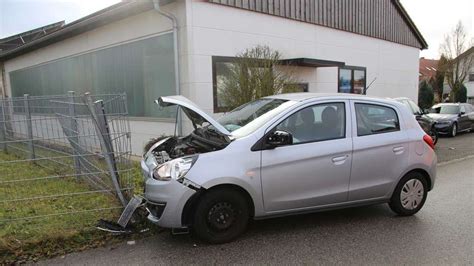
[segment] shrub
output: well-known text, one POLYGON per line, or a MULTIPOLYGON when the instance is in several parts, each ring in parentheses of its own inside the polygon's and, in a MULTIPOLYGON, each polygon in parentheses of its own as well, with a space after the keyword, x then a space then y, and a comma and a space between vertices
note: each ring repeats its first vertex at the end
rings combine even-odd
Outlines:
POLYGON ((459 102, 463 103, 467 102, 467 90, 464 84, 460 84, 456 85, 458 86, 456 90, 454 92, 454 102, 459 102))
POLYGON ((418 105, 423 109, 427 109, 431 107, 433 105, 434 95, 433 89, 431 85, 427 82, 423 80, 420 84, 419 86, 418 105))

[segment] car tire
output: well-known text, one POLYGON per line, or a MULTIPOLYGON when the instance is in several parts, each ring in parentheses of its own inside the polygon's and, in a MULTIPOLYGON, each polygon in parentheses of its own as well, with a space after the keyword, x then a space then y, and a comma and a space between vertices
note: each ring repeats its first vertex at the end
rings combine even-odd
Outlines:
POLYGON ((450 131, 450 135, 451 137, 455 137, 457 135, 458 127, 456 122, 454 122, 452 126, 450 131))
POLYGON ((426 200, 428 191, 428 187, 427 182, 425 178, 421 173, 415 172, 411 172, 404 176, 400 181, 396 187, 389 203, 389 207, 396 213, 401 216, 409 216, 414 214, 418 212, 423 206, 426 200))
POLYGON ((199 201, 195 210, 192 228, 196 236, 202 240, 212 244, 217 244, 229 242, 235 239, 245 231, 250 217, 249 209, 249 205, 242 193, 235 189, 216 189, 205 193, 199 201))

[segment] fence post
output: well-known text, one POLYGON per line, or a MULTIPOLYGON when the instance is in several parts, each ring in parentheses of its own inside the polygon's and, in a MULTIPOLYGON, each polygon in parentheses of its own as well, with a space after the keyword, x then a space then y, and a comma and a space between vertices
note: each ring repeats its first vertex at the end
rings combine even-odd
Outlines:
MULTIPOLYGON (((70 127, 72 138, 71 136, 71 141, 75 143, 78 147, 79 145, 79 135, 76 117, 75 110, 75 95, 74 91, 69 91, 68 94, 69 103, 70 103, 68 108, 70 120, 70 127)), ((74 162, 74 166, 75 172, 78 175, 82 174, 81 173, 81 167, 79 155, 79 151, 73 148, 74 162)), ((74 147, 74 145, 71 146, 74 147)))
POLYGON ((2 120, 0 124, 0 147, 3 151, 3 152, 7 153, 6 134, 6 114, 5 116, 6 107, 5 109, 6 102, 3 97, 3 99, 0 99, 1 111, 1 115, 0 119, 2 120))
POLYGON ((24 94, 24 105, 25 117, 27 129, 27 135, 28 141, 27 139, 28 145, 29 155, 29 159, 35 159, 35 152, 33 140, 33 135, 32 120, 31 116, 29 100, 29 96, 28 94, 24 94))
POLYGON ((107 163, 108 168, 111 176, 112 182, 115 188, 118 197, 124 208, 127 204, 120 187, 119 178, 113 148, 108 125, 105 112, 104 104, 102 100, 93 103, 90 95, 86 92, 86 102, 89 110, 91 114, 92 118, 95 123, 103 155, 107 163))

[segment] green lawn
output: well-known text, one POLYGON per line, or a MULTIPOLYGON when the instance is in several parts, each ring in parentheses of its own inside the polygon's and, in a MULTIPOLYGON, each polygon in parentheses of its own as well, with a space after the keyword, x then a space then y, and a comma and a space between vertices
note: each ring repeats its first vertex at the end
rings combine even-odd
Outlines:
MULTIPOLYGON (((121 211, 121 206, 117 199, 111 194, 103 193, 90 193, 94 189, 82 178, 68 176, 67 169, 55 169, 42 167, 31 163, 22 162, 5 164, 1 162, 19 160, 15 155, 0 153, 0 263, 16 261, 23 258, 57 254, 90 246, 100 245, 109 235, 94 228, 98 219, 116 220, 121 211), (83 194, 48 198, 48 196, 63 194, 79 193, 90 192, 83 194), (57 175, 64 176, 55 178, 37 179, 57 175), (11 201, 19 198, 30 198, 29 200, 11 201), (42 218, 26 219, 22 218, 40 216, 42 218), (23 180, 20 182, 7 183, 13 180, 23 180)), ((134 183, 141 186, 142 179, 137 165, 133 172, 134 183)))

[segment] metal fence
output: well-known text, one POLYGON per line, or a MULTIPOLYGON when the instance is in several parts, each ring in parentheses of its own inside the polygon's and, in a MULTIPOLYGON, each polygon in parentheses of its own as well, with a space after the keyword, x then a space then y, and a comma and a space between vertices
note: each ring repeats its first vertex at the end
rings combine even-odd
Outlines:
POLYGON ((50 96, 29 96, 0 99, 0 228, 7 228, 7 232, 0 231, 0 237, 21 229, 20 222, 50 217, 66 223, 93 223, 97 217, 115 215, 123 208, 132 192, 133 187, 132 176, 133 166, 130 160, 131 153, 130 130, 125 94, 97 95, 76 95, 72 92, 66 95, 50 96))

